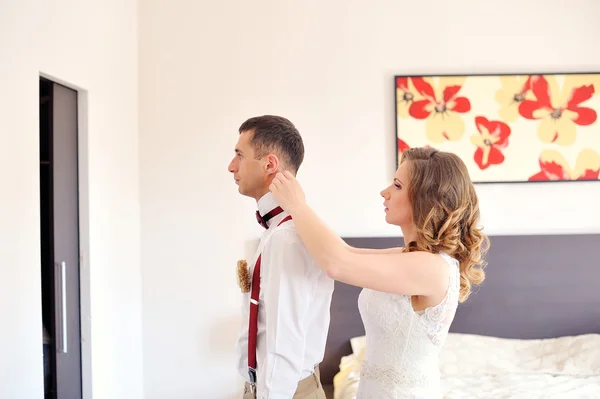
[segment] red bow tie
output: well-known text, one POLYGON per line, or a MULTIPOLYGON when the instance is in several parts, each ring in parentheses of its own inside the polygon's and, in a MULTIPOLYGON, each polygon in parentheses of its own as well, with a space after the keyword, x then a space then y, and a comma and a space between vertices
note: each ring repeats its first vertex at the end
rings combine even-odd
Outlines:
POLYGON ((282 208, 278 206, 263 216, 260 215, 259 211, 256 211, 256 216, 258 223, 266 229, 268 229, 268 227, 267 222, 272 218, 283 212, 282 208))

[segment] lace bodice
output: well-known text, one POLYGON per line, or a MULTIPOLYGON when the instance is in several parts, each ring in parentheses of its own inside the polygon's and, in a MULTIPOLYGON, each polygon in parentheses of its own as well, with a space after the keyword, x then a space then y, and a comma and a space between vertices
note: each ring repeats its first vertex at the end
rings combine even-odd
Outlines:
POLYGON ((420 314, 414 311, 410 296, 388 294, 367 289, 362 290, 358 302, 360 313, 366 330, 366 346, 357 395, 357 399, 365 399, 436 398, 441 397, 439 393, 439 374, 438 359, 440 350, 446 338, 457 308, 460 285, 459 265, 457 260, 445 254, 440 254, 447 263, 449 270, 449 286, 445 297, 437 306, 428 308, 420 314))

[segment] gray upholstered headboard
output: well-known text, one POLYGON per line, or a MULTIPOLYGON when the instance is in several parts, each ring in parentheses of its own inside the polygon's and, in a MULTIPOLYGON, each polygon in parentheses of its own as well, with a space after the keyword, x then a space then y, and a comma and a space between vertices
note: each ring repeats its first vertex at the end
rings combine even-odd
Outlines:
MULTIPOLYGON (((600 234, 569 235, 490 236, 491 246, 487 258, 486 279, 459 308, 451 328, 451 332, 476 334, 520 339, 544 338, 600 332, 600 234)), ((333 376, 339 371, 340 358, 351 353, 349 338, 365 334, 357 306, 357 300, 360 288, 336 282, 331 308, 331 322, 324 360, 321 365, 322 384, 332 384, 333 376)), ((384 248, 402 245, 401 238, 386 237, 372 238, 344 238, 351 246, 369 248, 384 248)))

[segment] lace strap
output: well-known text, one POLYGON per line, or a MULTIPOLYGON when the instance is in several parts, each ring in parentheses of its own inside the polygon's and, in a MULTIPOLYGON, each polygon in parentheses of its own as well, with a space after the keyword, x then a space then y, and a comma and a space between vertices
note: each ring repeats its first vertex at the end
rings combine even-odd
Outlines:
POLYGON ((434 343, 438 343, 452 319, 447 317, 453 316, 457 304, 459 292, 459 279, 460 274, 458 261, 445 253, 439 253, 446 262, 449 272, 447 292, 443 300, 438 305, 425 309, 423 321, 426 323, 428 334, 431 339, 434 343))
POLYGON ((440 255, 446 262, 449 272, 449 284, 448 291, 451 292, 457 291, 458 287, 456 285, 460 278, 460 264, 458 260, 445 253, 441 252, 440 255))

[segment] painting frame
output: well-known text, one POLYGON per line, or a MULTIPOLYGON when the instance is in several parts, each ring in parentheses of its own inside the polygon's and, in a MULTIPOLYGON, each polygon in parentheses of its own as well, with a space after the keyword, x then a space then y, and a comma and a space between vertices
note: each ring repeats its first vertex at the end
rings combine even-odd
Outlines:
MULTIPOLYGON (((402 152, 406 148, 428 145, 441 150, 457 153, 466 164, 474 184, 515 184, 524 183, 600 181, 600 71, 556 72, 540 72, 395 74, 393 78, 394 90, 394 127, 396 168, 399 164, 402 152), (462 114, 466 114, 464 125, 469 124, 455 141, 444 133, 446 140, 436 142, 429 139, 431 129, 424 132, 425 126, 435 116, 448 112, 443 105, 441 112, 434 103, 445 102, 447 92, 454 93, 452 99, 486 98, 475 113, 471 104, 462 114), (445 144, 462 140, 481 141, 475 133, 489 137, 492 130, 496 132, 507 131, 504 149, 508 147, 513 134, 523 134, 515 140, 524 137, 512 152, 514 163, 508 166, 490 163, 492 151, 503 163, 507 157, 486 148, 479 152, 479 146, 469 155, 466 149, 470 145, 462 141, 460 150, 447 149, 445 144), (524 95, 519 97, 520 103, 516 102, 517 112, 516 119, 500 112, 505 105, 499 101, 501 91, 505 89, 505 81, 513 79, 524 87, 520 91, 526 90, 524 95), (553 93, 570 93, 569 100, 575 97, 575 90, 580 101, 569 108, 559 106, 552 112, 550 107, 538 105, 554 102, 553 93), (561 122, 561 117, 568 126, 561 137, 557 129, 552 140, 547 133, 547 118, 553 122, 561 122), (409 115, 401 114, 400 101, 406 101, 414 110, 409 115), (524 140, 537 141, 538 150, 524 150, 524 140), (585 141, 576 144, 579 126, 583 126, 585 141), (497 168, 492 178, 483 177, 483 171, 491 167, 497 168), (526 162, 528 169, 520 167, 516 160, 526 159, 520 154, 529 152, 526 162), (471 84, 466 94, 460 92, 468 78, 471 84), (430 102, 425 106, 412 106, 416 102, 423 103, 427 98, 430 102), (585 115, 575 114, 570 109, 580 110, 585 108, 585 115), (403 120, 418 123, 406 123, 408 133, 404 131, 403 120), (566 149, 570 156, 561 154, 560 148, 566 149), (406 100, 406 93, 414 94, 410 101, 406 100), (573 123, 577 124, 575 133, 571 133, 573 123), (503 166, 503 171, 498 171, 497 165, 503 166), (533 165, 534 161, 539 165, 538 170, 533 165), (482 159, 486 159, 489 164, 483 164, 482 159), (550 93, 547 98, 541 93, 550 93), (497 177, 504 172, 506 177, 497 177), (401 82, 407 85, 401 89, 401 82), (451 82, 464 82, 457 85, 451 82), (519 126, 513 128, 518 120, 519 126), (544 113, 552 115, 539 116, 544 113)), ((493 139, 500 140, 502 133, 493 139)))

